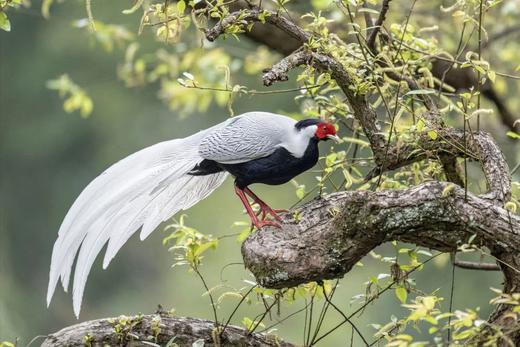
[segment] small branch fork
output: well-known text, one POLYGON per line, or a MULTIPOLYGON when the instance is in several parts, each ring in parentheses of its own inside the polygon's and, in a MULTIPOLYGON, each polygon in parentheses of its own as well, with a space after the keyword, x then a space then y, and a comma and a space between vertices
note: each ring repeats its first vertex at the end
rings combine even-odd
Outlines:
MULTIPOLYGON (((467 240, 473 235, 478 246, 486 247, 497 260, 505 278, 504 293, 520 292, 520 219, 502 207, 511 198, 511 179, 508 166, 500 149, 492 137, 484 132, 463 131, 444 125, 436 105, 430 98, 423 99, 427 111, 420 115, 427 123, 428 129, 437 132, 435 140, 426 134, 418 134, 414 142, 402 142, 387 143, 378 123, 377 113, 364 96, 354 92, 355 81, 344 66, 329 54, 300 47, 264 72, 263 81, 266 86, 288 79, 288 72, 301 65, 311 65, 319 71, 329 73, 343 92, 373 151, 376 166, 367 179, 421 160, 430 158, 441 161, 450 182, 433 181, 406 189, 375 192, 363 191, 338 192, 308 203, 300 208, 297 221, 288 215, 284 216, 282 230, 268 226, 253 234, 243 243, 242 252, 245 264, 261 285, 272 288, 284 288, 308 282, 342 277, 363 257, 380 244, 394 239, 445 252, 456 252, 459 242, 467 240), (458 157, 479 161, 487 180, 488 191, 478 197, 464 189, 462 179, 458 176, 456 162, 458 157)), ((207 38, 212 41, 224 34, 227 27, 239 20, 241 25, 260 21, 260 10, 243 10, 230 14, 213 28, 206 31, 207 38)), ((489 320, 508 331, 511 339, 520 346, 520 330, 515 329, 520 322, 512 318, 508 306, 499 306, 489 320)), ((265 22, 282 30, 303 44, 308 41, 309 35, 295 23, 270 11, 265 22)), ((385 0, 378 19, 369 35, 369 43, 375 48, 375 39, 385 19, 390 0, 385 0)), ((495 270, 496 266, 478 264, 480 269, 495 270)), ((459 262, 459 266, 477 268, 474 264, 459 262)), ((411 89, 418 88, 414 81, 405 81, 411 89)))

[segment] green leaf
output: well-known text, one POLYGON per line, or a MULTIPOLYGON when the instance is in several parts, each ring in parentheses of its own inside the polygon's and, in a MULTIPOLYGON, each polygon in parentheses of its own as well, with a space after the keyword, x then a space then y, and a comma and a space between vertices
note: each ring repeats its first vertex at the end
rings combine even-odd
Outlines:
POLYGON ((306 188, 305 185, 299 185, 296 191, 296 197, 297 195, 298 199, 302 199, 304 198, 306 193, 305 188, 306 188))
POLYGON ((436 140, 438 136, 437 132, 435 130, 431 130, 427 132, 428 136, 433 140, 436 140))
POLYGON ((424 120, 421 119, 417 122, 416 127, 416 128, 418 132, 422 132, 423 131, 426 124, 424 121, 424 120))
POLYGON ((50 16, 50 8, 54 1, 55 0, 44 0, 42 1, 41 10, 42 16, 46 19, 48 19, 50 16))
POLYGON ((515 202, 511 201, 507 202, 504 206, 505 209, 509 210, 514 213, 516 213, 517 207, 515 202))
POLYGON ((449 184, 443 189, 442 196, 443 197, 447 197, 450 193, 450 192, 454 190, 455 186, 454 184, 449 184))
POLYGON ((505 134, 508 136, 515 139, 520 139, 520 134, 517 133, 513 131, 509 131, 505 134))
POLYGON ((184 0, 180 0, 179 2, 178 0, 177 6, 177 10, 179 14, 183 14, 186 8, 186 4, 184 0))
POLYGON ((12 29, 11 28, 10 22, 5 12, 0 12, 0 29, 1 29, 8 32, 12 29))
POLYGON ((395 291, 396 296, 403 304, 406 303, 407 299, 407 291, 404 287, 400 286, 396 288, 395 291))
POLYGON ((488 74, 487 72, 488 77, 492 83, 495 83, 496 77, 496 73, 494 71, 490 70, 489 69, 488 74))
POLYGON ((333 166, 337 158, 337 153, 333 152, 326 156, 326 167, 330 167, 333 166))
POLYGON ((245 241, 250 234, 250 228, 243 229, 237 237, 237 241, 239 242, 241 242, 245 241))
POLYGON ((428 310, 432 310, 435 306, 436 298, 432 296, 426 296, 428 297, 424 297, 422 302, 424 305, 428 310))

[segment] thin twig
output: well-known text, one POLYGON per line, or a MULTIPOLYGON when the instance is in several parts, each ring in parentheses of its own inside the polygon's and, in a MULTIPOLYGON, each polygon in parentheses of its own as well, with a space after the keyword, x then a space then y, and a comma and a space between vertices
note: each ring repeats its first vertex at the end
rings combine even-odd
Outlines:
MULTIPOLYGON (((360 307, 348 316, 349 319, 356 315, 356 314, 360 312, 371 303, 380 297, 384 293, 390 289, 398 282, 398 279, 394 279, 390 284, 385 287, 379 292, 377 296, 372 297, 368 300, 360 307)), ((429 262, 437 257, 443 253, 439 253, 424 261, 422 264, 416 266, 409 271, 404 274, 399 280, 405 279, 411 274, 429 262)), ((320 337, 314 341, 315 344, 324 338, 329 335, 348 321, 344 320, 339 323, 334 327, 325 333, 320 337)))
POLYGON ((482 263, 467 261, 455 260, 454 265, 457 267, 464 269, 472 270, 491 271, 500 271, 500 267, 496 264, 488 263, 482 263))
MULTIPOLYGON (((368 346, 369 346, 368 342, 357 327, 351 320, 351 319, 344 314, 343 311, 338 308, 328 297, 324 291, 324 296, 326 301, 339 313, 343 316, 343 317, 352 327, 357 333, 363 341, 367 347, 368 346)), ((311 343, 312 347, 313 343, 311 343)))
MULTIPOLYGON (((478 33, 478 60, 481 61, 482 41, 482 32, 483 10, 483 0, 479 0, 479 10, 478 33)), ((477 97, 477 110, 479 110, 481 106, 481 83, 482 85, 481 77, 481 73, 479 69, 477 69, 477 88, 478 92, 477 97)), ((480 112, 477 116, 477 131, 481 130, 480 129, 480 112)))
POLYGON ((265 317, 271 310, 277 302, 280 299, 277 297, 276 296, 272 304, 267 307, 267 308, 260 318, 255 324, 251 330, 250 329, 250 333, 253 333, 256 329, 261 323, 265 317))
POLYGON ((196 266, 192 266, 192 268, 197 275, 198 275, 202 282, 210 299, 214 317, 215 323, 216 328, 218 329, 219 325, 217 314, 216 307, 213 297, 209 288, 204 278, 196 266))
MULTIPOLYGON (((452 274, 451 283, 450 294, 449 309, 449 313, 453 313, 453 302, 455 286, 455 261, 456 253, 452 253, 451 255, 452 259, 452 271, 451 276, 452 274)), ((447 333, 447 344, 450 345, 452 331, 451 330, 451 320, 452 316, 450 314, 448 317, 447 328, 448 326, 447 333)))
POLYGON ((262 330, 258 331, 259 335, 260 334, 267 331, 280 324, 296 315, 305 310, 306 310, 309 305, 310 304, 306 304, 304 307, 290 314, 284 318, 271 325, 267 327, 262 330))
POLYGON ((230 322, 232 318, 237 311, 240 306, 248 296, 257 286, 258 285, 254 285, 244 294, 239 302, 235 307, 231 314, 230 315, 224 326, 220 332, 221 337, 222 335, 226 329, 230 322))

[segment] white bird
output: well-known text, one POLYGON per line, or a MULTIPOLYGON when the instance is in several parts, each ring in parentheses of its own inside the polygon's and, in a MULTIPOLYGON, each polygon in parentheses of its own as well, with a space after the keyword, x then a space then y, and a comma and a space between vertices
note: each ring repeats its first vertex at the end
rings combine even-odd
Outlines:
POLYGON ((267 219, 268 214, 279 220, 277 213, 251 191, 248 186, 254 183, 276 185, 285 183, 315 165, 319 156, 317 142, 331 138, 337 139, 334 125, 314 119, 308 119, 297 122, 289 117, 265 112, 250 112, 227 120, 210 128, 184 138, 162 142, 143 149, 117 162, 92 181, 81 193, 68 212, 61 225, 53 248, 47 296, 48 307, 59 279, 67 292, 74 260, 77 256, 73 287, 73 305, 75 316, 79 316, 86 281, 94 260, 108 241, 108 245, 103 262, 104 270, 120 249, 137 230, 141 229, 139 239, 143 240, 161 224, 178 212, 189 208, 209 195, 224 182, 229 173, 235 177, 235 189, 257 229, 267 225, 279 226, 276 222, 267 219), (246 195, 250 196, 260 207, 261 219, 255 214, 246 195))

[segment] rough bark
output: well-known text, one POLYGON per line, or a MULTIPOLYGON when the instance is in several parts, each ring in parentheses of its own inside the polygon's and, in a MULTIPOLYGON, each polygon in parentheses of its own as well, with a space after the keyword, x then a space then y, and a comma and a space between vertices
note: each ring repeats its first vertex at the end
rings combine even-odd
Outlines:
POLYGON ((190 346, 197 340, 203 340, 205 346, 256 347, 278 346, 289 347, 294 345, 282 341, 273 336, 257 334, 251 334, 245 329, 233 326, 227 326, 224 332, 219 336, 215 327, 215 323, 211 321, 193 318, 177 317, 162 313, 164 314, 157 314, 127 317, 123 316, 112 318, 89 321, 74 325, 49 335, 43 343, 41 347, 81 347, 90 346, 94 347, 103 346, 151 346, 150 342, 164 347, 171 340, 181 347, 190 346))
POLYGON ((265 228, 249 237, 241 247, 246 267, 251 270, 261 285, 274 288, 289 287, 312 281, 342 277, 365 255, 384 242, 398 240, 446 252, 456 251, 461 241, 468 240, 471 235, 477 235, 475 242, 479 245, 500 245, 501 250, 510 253, 520 253, 520 219, 493 203, 469 193, 466 200, 464 189, 447 182, 429 182, 407 189, 376 192, 366 191, 354 191, 334 193, 305 205, 296 212, 297 220, 287 215, 281 230, 276 228, 265 228))

